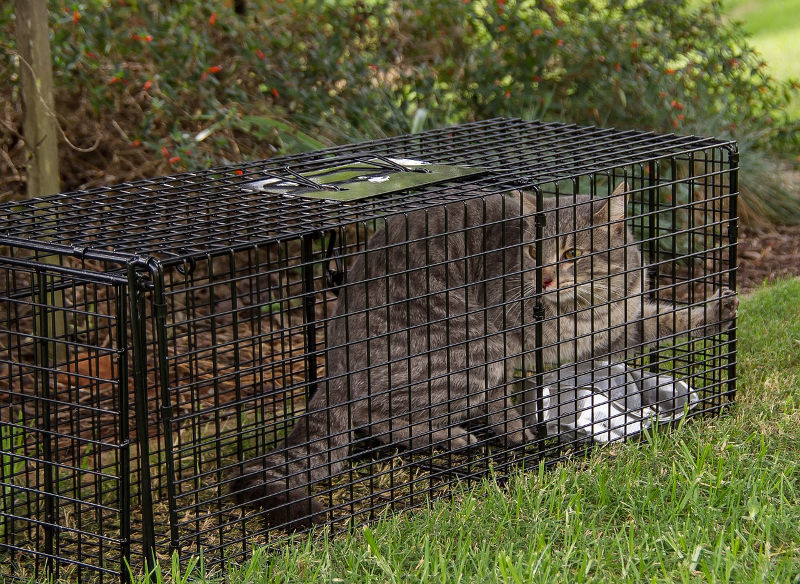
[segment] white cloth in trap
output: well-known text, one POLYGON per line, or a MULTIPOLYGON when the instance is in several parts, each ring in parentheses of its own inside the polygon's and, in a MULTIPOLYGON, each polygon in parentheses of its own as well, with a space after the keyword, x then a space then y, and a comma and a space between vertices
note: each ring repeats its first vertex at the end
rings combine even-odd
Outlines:
MULTIPOLYGON (((548 436, 558 437, 563 441, 588 440, 603 443, 635 436, 655 423, 675 422, 699 403, 697 392, 685 382, 664 374, 652 373, 620 363, 597 361, 562 366, 543 375, 543 385, 541 398, 548 436)), ((525 424, 530 427, 537 425, 537 397, 532 378, 527 378, 523 395, 525 424)))

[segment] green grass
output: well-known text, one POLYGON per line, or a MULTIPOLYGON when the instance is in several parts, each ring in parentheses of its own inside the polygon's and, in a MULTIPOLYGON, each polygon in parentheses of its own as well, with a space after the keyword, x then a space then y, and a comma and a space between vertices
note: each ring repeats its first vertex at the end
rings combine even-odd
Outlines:
POLYGON ((779 78, 785 79, 791 77, 800 78, 800 62, 796 57, 800 52, 800 0, 726 0, 725 5, 728 12, 735 18, 742 21, 745 29, 751 34, 754 45, 762 52, 774 74, 779 78))
MULTIPOLYGON (((745 30, 751 34, 752 43, 763 56, 773 76, 781 80, 800 79, 800 61, 797 57, 800 53, 800 0, 727 0, 724 5, 732 17, 743 22, 745 30)), ((792 105, 792 112, 795 118, 800 118, 800 101, 796 97, 792 105)))
MULTIPOLYGON (((740 374, 736 404, 726 416, 690 422, 670 432, 655 432, 645 443, 610 446, 586 460, 570 462, 551 470, 536 469, 513 478, 505 488, 487 480, 482 487, 461 493, 451 501, 438 501, 430 510, 391 517, 368 528, 357 530, 349 537, 307 539, 272 555, 258 550, 252 562, 231 572, 226 581, 240 583, 293 582, 329 583, 458 582, 614 582, 800 582, 800 441, 797 437, 800 420, 800 278, 770 286, 742 299, 739 324, 740 374)), ((219 578, 194 570, 185 581, 220 582, 219 578)), ((156 575, 139 583, 162 581, 156 575)))

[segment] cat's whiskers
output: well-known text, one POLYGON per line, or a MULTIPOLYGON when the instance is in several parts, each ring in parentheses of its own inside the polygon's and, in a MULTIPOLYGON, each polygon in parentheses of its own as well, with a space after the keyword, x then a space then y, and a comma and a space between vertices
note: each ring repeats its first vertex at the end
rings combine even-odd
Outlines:
POLYGON ((606 303, 608 299, 609 286, 605 283, 600 281, 595 281, 578 285, 576 289, 583 301, 588 305, 606 303))
POLYGON ((515 301, 523 299, 523 293, 527 293, 527 287, 521 282, 512 286, 506 287, 506 296, 504 302, 503 311, 496 316, 493 323, 497 327, 501 326, 503 319, 507 322, 515 320, 518 316, 520 311, 515 301))
POLYGON ((505 302, 506 304, 505 309, 510 308, 509 303, 522 299, 523 293, 523 288, 522 284, 520 284, 515 286, 507 288, 506 291, 505 302))
POLYGON ((596 280, 593 282, 589 282, 564 284, 552 292, 558 292, 558 297, 557 304, 562 305, 580 307, 582 308, 607 302, 610 286, 605 282, 596 280))

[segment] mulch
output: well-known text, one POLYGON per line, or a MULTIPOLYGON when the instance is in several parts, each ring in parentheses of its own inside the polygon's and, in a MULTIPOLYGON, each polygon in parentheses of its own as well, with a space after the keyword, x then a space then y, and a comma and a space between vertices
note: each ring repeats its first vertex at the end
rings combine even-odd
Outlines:
POLYGON ((800 276, 800 225, 793 226, 777 226, 766 228, 744 228, 739 232, 738 251, 739 266, 736 277, 738 292, 747 293, 777 279, 800 276))

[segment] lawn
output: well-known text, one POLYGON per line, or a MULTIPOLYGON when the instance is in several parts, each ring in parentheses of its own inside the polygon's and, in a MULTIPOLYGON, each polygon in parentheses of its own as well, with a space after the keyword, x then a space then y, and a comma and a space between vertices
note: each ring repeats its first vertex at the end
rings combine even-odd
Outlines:
MULTIPOLYGON (((723 417, 690 422, 670 432, 656 432, 642 444, 618 444, 603 449, 588 459, 564 464, 553 470, 531 469, 501 487, 488 479, 481 488, 463 492, 450 501, 439 501, 428 511, 399 515, 353 533, 352 537, 304 539, 276 554, 257 552, 253 561, 233 571, 226 581, 239 583, 294 582, 384 583, 389 582, 568 582, 800 582, 800 442, 796 436, 800 421, 800 278, 763 288, 742 300, 739 323, 739 389, 736 405, 723 417)), ((197 569, 190 576, 205 582, 222 581, 197 569)), ((159 581, 157 576, 139 582, 159 581)))
MULTIPOLYGON (((727 12, 734 18, 742 22, 746 31, 751 34, 752 45, 762 54, 773 76, 782 80, 794 79, 800 81, 800 61, 797 57, 800 53, 800 0, 725 0, 724 5, 727 12)), ((790 108, 793 118, 800 119, 800 99, 796 95, 790 108)))
POLYGON ((762 53, 774 75, 781 79, 800 78, 800 60, 796 59, 800 52, 800 0, 727 0, 724 5, 731 16, 743 22, 745 28, 752 36, 753 45, 762 53))

